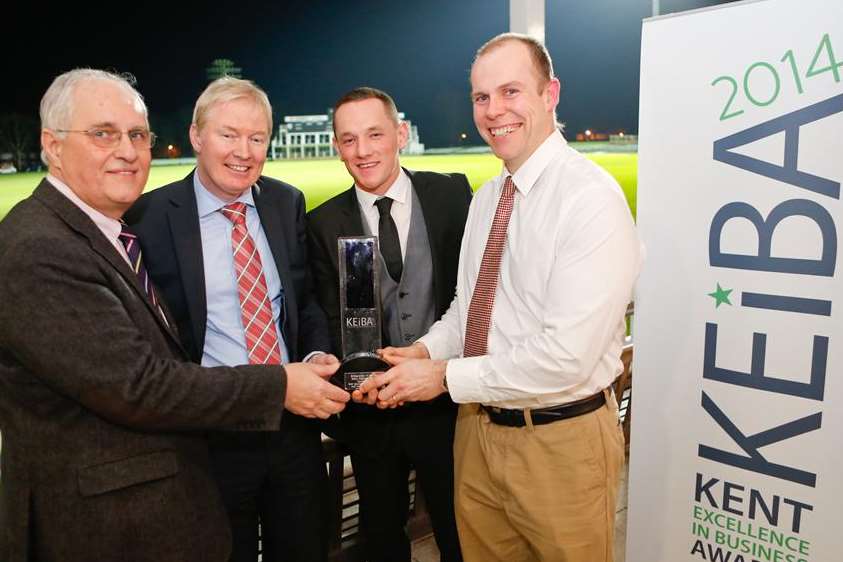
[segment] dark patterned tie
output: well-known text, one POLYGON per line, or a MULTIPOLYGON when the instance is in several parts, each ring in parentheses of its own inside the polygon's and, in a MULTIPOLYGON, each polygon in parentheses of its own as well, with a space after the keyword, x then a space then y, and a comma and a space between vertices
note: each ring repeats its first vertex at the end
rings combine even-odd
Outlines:
POLYGON ((502 191, 486 244, 479 271, 468 310, 464 348, 464 357, 482 356, 486 354, 491 317, 499 275, 501 258, 505 246, 508 223, 513 209, 515 187, 510 176, 507 176, 502 191))
POLYGON ((397 228, 391 214, 391 207, 393 203, 393 199, 387 197, 383 197, 375 201, 375 205, 378 209, 379 213, 379 243, 380 251, 386 263, 387 269, 392 279, 396 282, 400 282, 403 269, 403 262, 397 228))
POLYGON ((144 289, 154 309, 164 318, 166 323, 166 318, 159 304, 158 299, 153 286, 143 262, 141 248, 136 234, 131 231, 129 227, 121 222, 121 231, 118 237, 126 250, 131 267, 137 276, 140 283, 144 289))

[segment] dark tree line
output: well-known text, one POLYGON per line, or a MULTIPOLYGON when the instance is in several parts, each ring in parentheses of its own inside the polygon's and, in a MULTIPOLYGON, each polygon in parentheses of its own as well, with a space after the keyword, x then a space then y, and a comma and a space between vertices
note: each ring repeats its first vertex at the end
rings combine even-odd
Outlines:
POLYGON ((39 119, 26 115, 13 113, 0 115, 0 153, 11 153, 12 161, 17 170, 22 171, 29 169, 34 165, 38 165, 37 157, 33 158, 32 155, 39 153, 39 119))

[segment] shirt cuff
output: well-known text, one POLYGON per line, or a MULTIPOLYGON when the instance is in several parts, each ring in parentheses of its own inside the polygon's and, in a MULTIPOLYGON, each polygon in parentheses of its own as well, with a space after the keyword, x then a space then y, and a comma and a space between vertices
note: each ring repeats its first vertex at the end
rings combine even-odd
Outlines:
POLYGON ((324 355, 327 353, 326 352, 318 350, 316 350, 309 353, 304 357, 303 362, 308 362, 314 357, 318 355, 324 355))
POLYGON ((447 362, 446 372, 447 386, 452 400, 457 403, 467 403, 480 402, 484 399, 481 386, 482 366, 487 356, 452 359, 447 362))
POLYGON ((427 349, 430 359, 439 360, 449 359, 454 356, 450 354, 450 353, 446 342, 432 334, 428 333, 415 341, 423 343, 427 349))

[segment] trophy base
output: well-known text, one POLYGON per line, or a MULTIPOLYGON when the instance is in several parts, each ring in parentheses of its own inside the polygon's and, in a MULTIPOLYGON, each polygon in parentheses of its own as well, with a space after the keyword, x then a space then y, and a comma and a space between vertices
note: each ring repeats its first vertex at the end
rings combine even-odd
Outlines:
POLYGON ((362 383, 373 373, 379 372, 383 372, 389 369, 390 365, 375 353, 362 351, 352 354, 344 358, 340 367, 336 373, 331 377, 330 381, 334 384, 350 392, 357 390, 362 383))

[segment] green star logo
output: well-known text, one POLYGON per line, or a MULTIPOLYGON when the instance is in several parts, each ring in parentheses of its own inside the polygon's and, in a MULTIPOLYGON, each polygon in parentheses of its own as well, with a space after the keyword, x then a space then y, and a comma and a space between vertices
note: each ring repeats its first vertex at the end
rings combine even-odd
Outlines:
POLYGON ((727 304, 731 306, 732 304, 729 299, 729 296, 733 289, 723 289, 718 282, 717 285, 717 289, 713 292, 707 294, 715 299, 716 307, 717 309, 722 304, 727 304))

